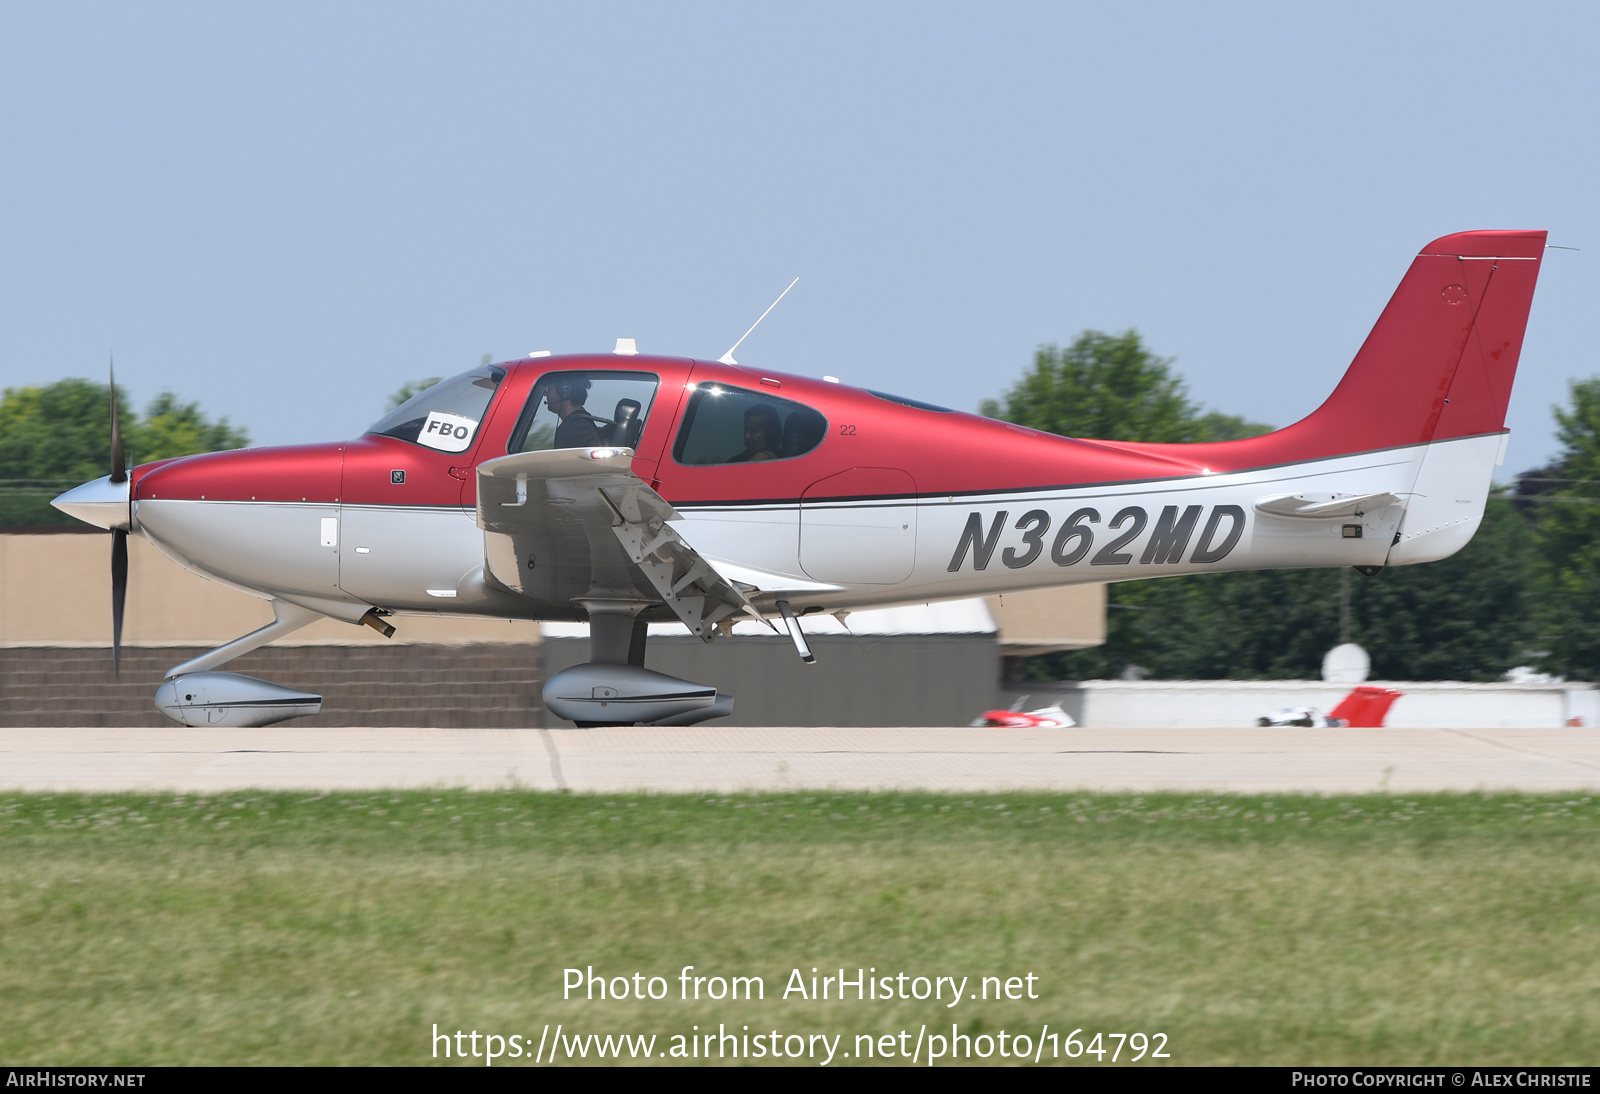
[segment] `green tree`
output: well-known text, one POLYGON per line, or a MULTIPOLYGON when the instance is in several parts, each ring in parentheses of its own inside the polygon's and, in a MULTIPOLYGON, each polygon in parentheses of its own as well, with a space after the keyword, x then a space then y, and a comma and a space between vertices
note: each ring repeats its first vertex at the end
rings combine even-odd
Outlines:
POLYGON ((197 402, 181 404, 171 392, 163 392, 150 403, 127 444, 134 459, 140 463, 196 453, 241 448, 248 444, 249 439, 246 430, 230 425, 226 418, 213 422, 201 411, 197 402))
MULTIPOLYGON (((71 478, 77 481, 109 473, 110 452, 109 413, 109 386, 78 379, 68 379, 43 387, 9 388, 0 397, 0 479, 71 478)), ((139 419, 123 388, 119 387, 119 418, 124 438, 131 434, 139 419)))
POLYGON ((1269 432, 1271 427, 1215 411, 1203 413, 1189 400, 1182 380, 1170 370, 1173 360, 1152 354, 1134 329, 1115 335, 1087 329, 1067 348, 1047 344, 1036 350, 1033 369, 1000 401, 984 400, 980 413, 1060 435, 1095 439, 1158 442, 1182 442, 1236 439, 1269 432))
POLYGON ((1519 476, 1517 497, 1533 524, 1542 572, 1550 593, 1541 616, 1539 644, 1544 650, 1540 665, 1572 677, 1600 679, 1600 376, 1569 383, 1569 406, 1552 408, 1558 424, 1557 436, 1564 448, 1553 466, 1519 476))
POLYGON ((385 412, 392 411, 418 394, 441 382, 442 377, 430 377, 420 380, 407 382, 394 392, 389 395, 385 412))
MULTIPOLYGON (((72 519, 49 506, 49 499, 75 485, 110 473, 109 386, 82 379, 65 379, 48 385, 9 388, 0 393, 0 526, 73 524, 72 519)), ((213 422, 194 403, 182 404, 170 393, 162 392, 139 417, 125 388, 118 385, 119 417, 126 459, 133 464, 198 452, 241 447, 249 441, 246 433, 224 420, 213 422)))

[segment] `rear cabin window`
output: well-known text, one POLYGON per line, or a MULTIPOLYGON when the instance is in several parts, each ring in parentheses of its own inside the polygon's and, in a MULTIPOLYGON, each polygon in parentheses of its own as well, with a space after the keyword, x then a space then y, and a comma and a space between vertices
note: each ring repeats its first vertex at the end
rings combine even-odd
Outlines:
POLYGON ((691 397, 673 449, 673 460, 684 466, 702 466, 766 462, 803 456, 816 448, 826 434, 827 422, 816 410, 789 400, 719 384, 699 385, 691 397))

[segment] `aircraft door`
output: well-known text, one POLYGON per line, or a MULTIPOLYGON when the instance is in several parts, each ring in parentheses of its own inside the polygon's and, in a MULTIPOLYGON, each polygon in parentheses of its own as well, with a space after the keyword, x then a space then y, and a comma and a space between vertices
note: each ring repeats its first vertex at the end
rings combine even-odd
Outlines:
POLYGON ((915 481, 904 470, 859 466, 819 480, 807 488, 802 498, 800 524, 800 566, 813 580, 845 584, 896 584, 910 577, 914 567, 917 518, 915 481))
POLYGON ((711 558, 733 560, 757 570, 783 574, 798 574, 799 496, 819 472, 812 454, 825 444, 829 426, 824 416, 812 407, 779 394, 779 381, 763 380, 759 385, 739 386, 748 376, 721 366, 695 366, 692 388, 680 412, 671 449, 660 460, 658 488, 672 504, 688 502, 682 532, 696 550, 711 558))
POLYGON ((518 452, 577 447, 619 447, 640 451, 645 426, 660 386, 659 377, 653 373, 594 369, 548 373, 535 383, 509 440, 508 451, 518 452))

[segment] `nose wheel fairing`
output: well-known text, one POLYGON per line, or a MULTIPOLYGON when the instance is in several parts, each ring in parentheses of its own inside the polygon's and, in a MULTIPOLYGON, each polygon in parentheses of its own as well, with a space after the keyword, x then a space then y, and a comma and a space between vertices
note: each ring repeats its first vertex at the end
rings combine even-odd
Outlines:
POLYGON ((322 697, 244 675, 213 671, 221 665, 323 617, 319 612, 282 600, 273 600, 274 622, 169 670, 154 699, 156 706, 167 718, 186 726, 249 727, 261 726, 320 712, 322 697))
POLYGON ((293 718, 317 714, 321 711, 322 697, 240 674, 221 672, 198 672, 167 679, 157 690, 155 702, 164 715, 183 725, 194 727, 260 727, 293 718))

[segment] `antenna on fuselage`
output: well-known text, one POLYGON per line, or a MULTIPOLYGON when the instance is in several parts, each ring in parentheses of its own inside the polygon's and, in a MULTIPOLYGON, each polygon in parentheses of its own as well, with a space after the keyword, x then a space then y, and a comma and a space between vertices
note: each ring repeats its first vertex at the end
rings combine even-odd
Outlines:
POLYGON ((721 363, 732 365, 738 364, 732 355, 756 328, 798 282, 799 278, 797 276, 790 284, 729 350, 717 360, 721 363))

